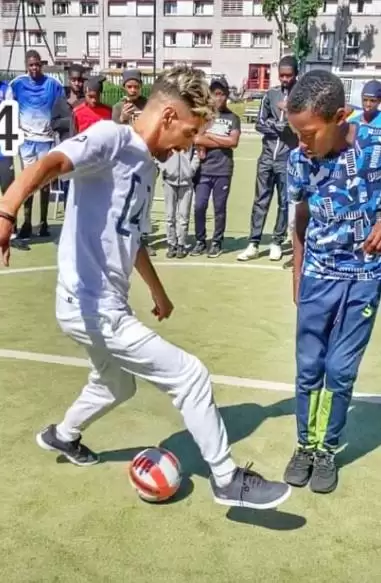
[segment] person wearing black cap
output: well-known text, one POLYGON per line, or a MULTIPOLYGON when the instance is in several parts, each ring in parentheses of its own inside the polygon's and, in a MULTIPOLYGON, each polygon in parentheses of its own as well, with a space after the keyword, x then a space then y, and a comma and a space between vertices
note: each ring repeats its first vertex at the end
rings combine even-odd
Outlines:
POLYGON ((76 107, 74 109, 74 120, 75 128, 77 133, 84 131, 97 122, 101 120, 111 120, 112 114, 112 109, 101 102, 101 96, 103 88, 103 84, 106 79, 102 76, 95 77, 91 77, 86 83, 85 90, 85 100, 76 107))
POLYGON ((364 86, 362 92, 362 111, 355 111, 350 117, 348 121, 356 123, 357 122, 367 124, 373 127, 381 128, 381 112, 379 108, 381 103, 381 83, 376 80, 370 80, 364 86))
POLYGON ((273 235, 273 241, 270 247, 270 260, 279 261, 282 257, 282 245, 287 235, 288 222, 287 181, 287 160, 290 151, 298 146, 298 139, 288 124, 285 108, 288 94, 296 82, 298 70, 297 62, 294 56, 289 55, 282 58, 279 63, 279 74, 280 86, 272 88, 267 92, 263 98, 256 126, 256 130, 262 135, 262 151, 257 164, 255 196, 252 209, 249 242, 247 248, 238 255, 237 261, 245 261, 257 258, 259 254, 259 246, 268 213, 276 185, 278 195, 278 210, 273 235))
POLYGON ((241 130, 239 117, 226 107, 229 93, 229 85, 225 78, 213 79, 210 86, 218 113, 213 124, 204 134, 196 136, 195 145, 200 149, 200 153, 205 152, 201 159, 200 171, 195 190, 195 218, 196 244, 190 255, 197 256, 205 253, 207 249, 206 242, 206 215, 210 194, 213 193, 213 200, 215 220, 215 226, 211 244, 207 256, 214 259, 222 253, 222 245, 226 224, 226 208, 234 166, 233 157, 233 149, 238 146, 241 130))
POLYGON ((146 105, 147 99, 141 95, 142 85, 142 80, 140 71, 127 69, 122 73, 123 87, 125 91, 125 95, 118 103, 114 105, 112 112, 112 118, 116 123, 129 124, 133 122, 146 105))

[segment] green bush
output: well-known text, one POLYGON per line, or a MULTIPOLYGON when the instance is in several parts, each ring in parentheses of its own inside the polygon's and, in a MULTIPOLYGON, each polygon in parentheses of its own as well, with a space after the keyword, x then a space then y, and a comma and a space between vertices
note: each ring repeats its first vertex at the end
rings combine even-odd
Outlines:
MULTIPOLYGON (((125 93, 122 86, 113 84, 106 80, 103 87, 102 99, 103 103, 112 107, 116 103, 125 95, 125 93)), ((145 97, 149 97, 151 90, 152 85, 148 84, 143 84, 142 89, 142 93, 145 97)))

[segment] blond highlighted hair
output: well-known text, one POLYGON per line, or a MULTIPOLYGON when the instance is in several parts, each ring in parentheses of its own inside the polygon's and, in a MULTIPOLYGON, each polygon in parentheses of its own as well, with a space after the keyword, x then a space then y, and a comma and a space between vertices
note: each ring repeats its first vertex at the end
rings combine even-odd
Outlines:
POLYGON ((201 70, 192 67, 184 66, 176 66, 161 73, 158 77, 153 86, 152 93, 152 97, 158 96, 171 97, 175 99, 180 99, 189 106, 193 114, 207 120, 214 118, 216 112, 215 107, 205 75, 201 70))

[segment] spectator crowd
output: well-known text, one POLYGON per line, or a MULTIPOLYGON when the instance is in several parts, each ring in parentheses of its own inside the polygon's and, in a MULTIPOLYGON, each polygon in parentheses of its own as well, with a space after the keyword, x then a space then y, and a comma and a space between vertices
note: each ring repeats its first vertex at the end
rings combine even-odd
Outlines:
MULTIPOLYGON (((186 152, 176 152, 165 162, 157 162, 157 177, 161 175, 165 205, 166 221, 167 257, 182 259, 188 255, 195 256, 206 254, 211 258, 218 258, 222 252, 227 219, 227 206, 234 170, 234 151, 239 145, 241 130, 240 118, 228 108, 229 86, 224 77, 211 80, 210 88, 215 102, 216 114, 214 120, 202 133, 195 136, 192 148, 186 152), (214 216, 214 230, 207 245, 206 216, 210 197, 212 197, 214 216), (194 214, 195 245, 190 246, 188 236, 192 207, 194 214)), ((111 108, 102 102, 103 83, 107 78, 100 76, 86 78, 82 65, 73 64, 68 71, 68 86, 63 87, 60 82, 43 73, 41 59, 38 51, 30 50, 26 56, 26 73, 9 82, 0 82, 0 100, 13 99, 19 103, 20 125, 26 137, 20 151, 21 166, 25 167, 46 155, 57 141, 61 142, 85 130, 99 120, 112 120, 117 123, 133 125, 148 101, 142 94, 142 76, 138 70, 127 69, 121 74, 125 96, 111 108)), ((291 150, 297 147, 298 140, 287 120, 286 106, 288 95, 297 80, 298 66, 295 56, 287 55, 279 61, 279 86, 271 88, 263 97, 255 127, 262 138, 262 148, 257 163, 255 190, 250 220, 247 247, 238 254, 237 261, 244 262, 257 258, 265 224, 275 191, 277 195, 277 211, 269 252, 270 261, 281 261, 283 254, 283 245, 293 230, 294 209, 287 196, 287 161, 291 150)), ((363 95, 363 111, 347 110, 353 115, 371 116, 371 124, 379 124, 379 116, 373 116, 381 101, 381 85, 377 80, 365 84, 363 95)), ((50 187, 46 186, 40 192, 40 221, 38 237, 49 237, 48 212, 50 187)), ((23 242, 32 236, 32 218, 33 196, 24 205, 24 221, 19 229, 15 226, 14 237, 23 242)), ((14 160, 0 155, 0 187, 3 194, 14 179, 14 160)), ((141 238, 151 256, 156 254, 148 233, 144 233, 141 238)), ((69 180, 61 183, 65 207, 69 189, 69 180)), ((292 259, 284 264, 285 268, 292 267, 292 259)))

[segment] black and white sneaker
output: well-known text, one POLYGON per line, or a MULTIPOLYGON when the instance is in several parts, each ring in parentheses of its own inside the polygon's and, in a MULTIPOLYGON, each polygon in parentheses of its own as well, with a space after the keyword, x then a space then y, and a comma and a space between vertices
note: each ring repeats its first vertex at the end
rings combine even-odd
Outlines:
POLYGON ((232 480, 226 487, 218 487, 215 482, 213 477, 211 477, 211 485, 215 501, 219 504, 234 507, 245 507, 255 509, 264 510, 274 508, 283 503, 290 496, 291 492, 290 486, 282 482, 268 481, 259 474, 253 471, 248 466, 245 468, 237 468, 232 480))
POLYGON ((208 251, 208 255, 207 253, 208 258, 215 258, 219 257, 222 253, 222 247, 220 242, 212 242, 208 251))
POLYGON ((81 443, 81 437, 74 441, 70 442, 64 442, 57 438, 56 425, 51 425, 36 435, 36 442, 42 449, 50 451, 57 451, 63 455, 72 463, 78 466, 86 466, 98 464, 100 460, 98 455, 81 443))
POLYGON ((167 258, 171 259, 176 257, 177 255, 177 247, 173 245, 169 245, 168 248, 166 255, 167 258))
POLYGON ((296 487, 303 487, 307 485, 310 479, 313 470, 314 462, 314 450, 298 446, 294 452, 286 468, 284 475, 284 480, 289 484, 296 487))
POLYGON ((206 243, 203 241, 197 241, 196 244, 191 251, 190 255, 193 256, 198 256, 203 255, 206 251, 207 250, 206 243))
POLYGON ((310 483, 310 489, 315 493, 326 494, 334 491, 338 484, 338 471, 336 466, 334 453, 325 451, 317 451, 315 455, 313 468, 310 483))

